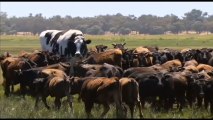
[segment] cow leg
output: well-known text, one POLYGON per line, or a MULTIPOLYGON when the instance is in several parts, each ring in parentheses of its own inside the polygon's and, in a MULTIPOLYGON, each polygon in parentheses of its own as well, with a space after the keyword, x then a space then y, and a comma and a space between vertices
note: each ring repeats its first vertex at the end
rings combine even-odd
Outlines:
POLYGON ((61 105, 61 103, 60 98, 56 97, 55 98, 55 107, 58 111, 60 109, 61 105))
POLYGON ((145 101, 141 99, 140 100, 143 110, 145 107, 145 101))
POLYGON ((44 104, 47 109, 51 109, 50 108, 47 104, 46 100, 46 96, 42 96, 42 100, 44 104))
POLYGON ((104 104, 103 107, 104 105, 104 110, 100 117, 103 118, 109 110, 110 108, 108 104, 104 104))
POLYGON ((133 118, 134 108, 134 104, 130 104, 128 105, 130 110, 131 116, 131 118, 133 118))
POLYGON ((67 100, 69 104, 71 111, 72 114, 74 114, 73 103, 73 99, 71 95, 67 95, 67 100))
POLYGON ((213 104, 211 100, 210 105, 210 110, 212 116, 213 114, 213 104))
POLYGON ((9 97, 10 89, 10 84, 7 79, 6 81, 5 79, 4 85, 3 83, 4 87, 4 93, 6 97, 9 97))
POLYGON ((39 96, 38 94, 36 97, 35 105, 35 109, 37 109, 38 108, 39 96))
POLYGON ((92 107, 93 109, 93 102, 89 102, 85 101, 84 104, 85 102, 85 109, 87 116, 87 118, 90 118, 90 115, 92 118, 91 111, 92 107))
POLYGON ((207 111, 208 108, 209 100, 207 96, 205 96, 204 101, 205 108, 207 111))
POLYGON ((11 88, 11 92, 14 93, 14 85, 12 83, 11 88))
POLYGON ((198 104, 197 102, 198 108, 201 108, 202 104, 202 98, 198 96, 197 99, 198 104))
POLYGON ((181 112, 183 108, 184 104, 185 106, 185 101, 184 97, 182 97, 178 98, 178 100, 180 105, 179 106, 179 111, 181 112))
POLYGON ((138 99, 137 104, 137 105, 139 109, 140 118, 143 118, 142 106, 140 101, 138 99))
POLYGON ((20 86, 21 96, 22 94, 24 99, 25 99, 26 89, 26 87, 22 84, 20 84, 20 86))

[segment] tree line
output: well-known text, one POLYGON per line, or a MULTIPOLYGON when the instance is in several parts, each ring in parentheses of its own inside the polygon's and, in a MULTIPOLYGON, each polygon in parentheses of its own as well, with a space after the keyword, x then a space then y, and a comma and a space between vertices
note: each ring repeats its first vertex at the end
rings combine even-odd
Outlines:
POLYGON ((131 15, 125 16, 120 13, 113 15, 102 15, 91 17, 72 17, 69 15, 62 17, 59 15, 54 16, 49 18, 43 17, 41 13, 40 13, 33 16, 31 12, 28 17, 18 17, 14 16, 9 18, 8 17, 6 12, 0 12, 0 34, 14 34, 17 32, 31 32, 34 34, 39 34, 41 31, 49 29, 55 29, 64 30, 73 29, 77 29, 81 30, 84 34, 99 35, 103 34, 106 32, 110 32, 114 34, 128 34, 132 31, 137 31, 141 34, 163 34, 167 31, 170 31, 172 33, 177 34, 183 31, 195 31, 199 33, 206 31, 213 32, 213 15, 208 15, 208 13, 197 9, 193 9, 189 12, 183 14, 185 15, 181 18, 173 14, 167 15, 161 17, 149 14, 150 15, 142 15, 138 17, 131 15))

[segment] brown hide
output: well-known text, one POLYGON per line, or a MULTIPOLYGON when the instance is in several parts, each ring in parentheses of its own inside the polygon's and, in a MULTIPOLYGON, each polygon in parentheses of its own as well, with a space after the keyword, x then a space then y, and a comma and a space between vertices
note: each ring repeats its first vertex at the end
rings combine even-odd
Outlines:
POLYGON ((135 104, 137 104, 139 110, 140 118, 144 117, 143 116, 141 104, 140 100, 139 91, 139 86, 137 82, 134 78, 121 78, 119 81, 121 85, 122 93, 122 98, 123 102, 125 102, 129 107, 131 115, 131 118, 133 118, 133 115, 135 104))
POLYGON ((181 61, 177 59, 173 60, 172 60, 165 62, 167 63, 162 64, 162 67, 168 70, 172 70, 170 69, 177 67, 182 67, 181 61))
POLYGON ((136 49, 132 52, 135 53, 145 53, 150 52, 148 49, 141 46, 141 47, 134 48, 136 49))
POLYGON ((8 96, 10 92, 10 85, 12 85, 12 91, 14 90, 13 85, 19 84, 21 82, 17 80, 17 77, 15 73, 15 70, 20 70, 18 69, 25 70, 33 67, 29 64, 29 63, 25 61, 21 58, 18 58, 8 57, 2 61, 1 64, 2 71, 4 80, 3 82, 5 91, 5 95, 8 96))
POLYGON ((82 86, 80 95, 85 105, 85 110, 87 114, 87 117, 90 117, 91 113, 91 109, 93 108, 93 104, 96 103, 105 105, 104 106, 104 111, 101 115, 101 117, 104 117, 105 115, 109 110, 109 104, 115 102, 116 104, 117 113, 117 117, 119 117, 118 109, 121 110, 122 108, 122 104, 121 106, 122 101, 122 97, 121 90, 119 83, 118 78, 114 77, 113 78, 97 77, 98 78, 91 79, 84 82, 82 86))
POLYGON ((47 78, 46 80, 39 82, 35 83, 36 87, 37 96, 36 98, 35 107, 37 107, 40 95, 41 95, 42 98, 46 108, 48 109, 51 108, 47 105, 46 100, 46 98, 50 95, 51 97, 55 97, 55 107, 58 109, 60 109, 61 105, 61 98, 67 96, 67 100, 69 103, 70 107, 73 113, 72 100, 72 98, 70 94, 71 94, 71 83, 66 74, 66 73, 60 70, 54 69, 45 69, 43 70, 42 70, 40 75, 39 77, 43 78, 47 78))
POLYGON ((104 52, 91 54, 86 60, 83 61, 89 64, 101 64, 106 63, 114 65, 118 65, 118 66, 122 67, 122 51, 118 49, 111 49, 113 50, 108 50, 104 52))
POLYGON ((187 61, 184 63, 184 67, 192 65, 195 66, 199 65, 198 64, 198 62, 196 60, 192 59, 193 60, 187 61))
POLYGON ((205 64, 199 64, 197 67, 198 71, 203 71, 203 70, 207 72, 212 72, 213 71, 213 67, 209 65, 205 64))

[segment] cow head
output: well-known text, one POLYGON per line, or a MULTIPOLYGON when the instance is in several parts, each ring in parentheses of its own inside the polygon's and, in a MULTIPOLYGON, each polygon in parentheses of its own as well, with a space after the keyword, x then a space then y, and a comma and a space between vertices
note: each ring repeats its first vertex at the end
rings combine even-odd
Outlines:
POLYGON ((98 53, 103 52, 108 48, 108 46, 102 45, 97 45, 95 46, 96 48, 98 53))
POLYGON ((156 73, 151 75, 150 74, 149 79, 154 81, 157 85, 158 87, 162 87, 163 85, 162 81, 163 75, 163 73, 156 73))
POLYGON ((115 43, 112 44, 114 48, 119 48, 117 49, 124 50, 125 49, 124 46, 126 43, 120 44, 122 43, 113 44, 115 43))
POLYGON ((76 36, 74 39, 74 42, 76 50, 75 51, 75 55, 74 56, 78 57, 82 57, 86 55, 88 50, 87 49, 87 44, 90 44, 91 42, 91 40, 85 40, 85 38, 84 37, 79 35, 80 36, 76 36))

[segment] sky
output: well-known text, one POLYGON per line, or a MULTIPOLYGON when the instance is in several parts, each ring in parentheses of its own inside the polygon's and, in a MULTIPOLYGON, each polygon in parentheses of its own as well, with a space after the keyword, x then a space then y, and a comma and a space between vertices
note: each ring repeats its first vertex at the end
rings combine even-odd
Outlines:
POLYGON ((57 15, 64 17, 69 14, 72 17, 92 17, 100 15, 114 15, 118 13, 120 13, 125 16, 132 15, 138 17, 142 15, 147 15, 149 14, 158 16, 163 17, 163 16, 173 14, 181 18, 185 15, 183 14, 189 12, 193 9, 197 9, 208 13, 208 15, 213 15, 213 2, 100 2, 95 1, 97 2, 92 1, 94 2, 0 2, 0 11, 5 12, 7 13, 8 17, 16 16, 17 17, 28 17, 31 12, 34 17, 35 14, 42 13, 42 16, 48 18, 57 15))

